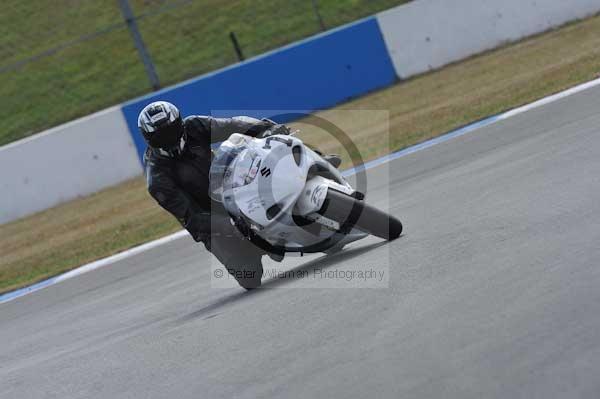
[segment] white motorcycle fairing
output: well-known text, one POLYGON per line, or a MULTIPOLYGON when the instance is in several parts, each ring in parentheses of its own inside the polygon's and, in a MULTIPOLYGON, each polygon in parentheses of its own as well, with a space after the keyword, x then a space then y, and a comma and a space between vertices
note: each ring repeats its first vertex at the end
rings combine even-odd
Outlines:
POLYGON ((281 248, 287 252, 329 252, 350 242, 365 238, 368 234, 354 228, 347 232, 340 232, 340 224, 317 213, 323 206, 328 190, 335 190, 352 196, 355 191, 337 169, 297 138, 292 136, 275 135, 261 139, 234 133, 229 139, 221 144, 214 157, 210 172, 210 194, 213 199, 222 203, 232 218, 243 218, 253 231, 271 245, 281 248))

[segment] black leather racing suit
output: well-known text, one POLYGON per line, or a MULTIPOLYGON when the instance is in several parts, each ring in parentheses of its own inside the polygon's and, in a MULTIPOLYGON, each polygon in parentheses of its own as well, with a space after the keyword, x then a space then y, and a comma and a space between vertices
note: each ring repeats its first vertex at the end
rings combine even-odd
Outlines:
POLYGON ((226 140, 232 133, 240 133, 256 137, 275 125, 270 121, 245 117, 223 118, 215 118, 207 116, 191 116, 184 119, 184 144, 180 154, 174 155, 158 149, 148 148, 144 157, 148 191, 158 204, 177 218, 182 225, 196 241, 201 242, 221 261, 229 271, 244 269, 259 270, 262 277, 261 257, 265 253, 248 241, 238 238, 222 205, 211 201, 209 194, 209 172, 212 154, 210 144, 226 140))

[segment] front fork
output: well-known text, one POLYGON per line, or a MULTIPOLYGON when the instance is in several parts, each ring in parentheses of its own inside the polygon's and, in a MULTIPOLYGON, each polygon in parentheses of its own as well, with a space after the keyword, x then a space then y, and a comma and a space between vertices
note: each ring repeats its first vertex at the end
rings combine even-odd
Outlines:
POLYGON ((332 180, 319 176, 315 176, 308 180, 302 192, 295 205, 294 214, 310 218, 312 215, 321 216, 316 214, 322 209, 328 190, 332 189, 344 193, 351 196, 354 192, 352 188, 338 183, 332 180))

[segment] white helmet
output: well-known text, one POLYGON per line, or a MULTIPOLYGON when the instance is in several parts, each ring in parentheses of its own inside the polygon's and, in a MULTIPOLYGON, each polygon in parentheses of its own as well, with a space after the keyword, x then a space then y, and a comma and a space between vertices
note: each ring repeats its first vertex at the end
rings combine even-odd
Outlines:
POLYGON ((138 119, 138 127, 146 142, 150 147, 162 149, 169 152, 174 149, 179 148, 184 132, 183 122, 179 111, 175 105, 165 101, 158 101, 148 104, 140 113, 138 119))

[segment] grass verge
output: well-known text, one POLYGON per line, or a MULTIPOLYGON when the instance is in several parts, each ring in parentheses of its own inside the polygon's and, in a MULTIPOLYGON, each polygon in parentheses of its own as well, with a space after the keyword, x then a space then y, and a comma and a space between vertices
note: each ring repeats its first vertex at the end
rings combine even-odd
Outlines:
MULTIPOLYGON (((362 157, 367 160, 431 138, 470 122, 535 100, 597 77, 600 72, 600 15, 464 61, 350 102, 321 114, 345 130, 363 152, 362 157), (390 115, 390 143, 381 143, 380 137, 387 125, 362 118, 348 118, 344 110, 370 110, 388 110, 390 115)), ((140 178, 92 195, 8 224, 0 226, 0 292, 5 292, 43 279, 71 269, 79 265, 120 251, 175 231, 180 228, 173 218, 159 208, 146 194, 144 180, 140 178)), ((319 132, 307 130, 301 137, 327 152, 340 151, 335 141, 319 132)))
MULTIPOLYGON (((76 1, 72 0, 38 1, 3 0, 0 16, 0 96, 3 100, 0 115, 3 124, 0 130, 0 145, 152 91, 150 83, 123 18, 117 1, 76 1)), ((197 0, 191 1, 129 0, 148 51, 154 63, 162 87, 235 63, 238 59, 228 36, 234 31, 247 58, 321 32, 311 0, 197 0)), ((398 5, 409 0, 318 0, 317 4, 326 28, 332 28, 398 5)))

